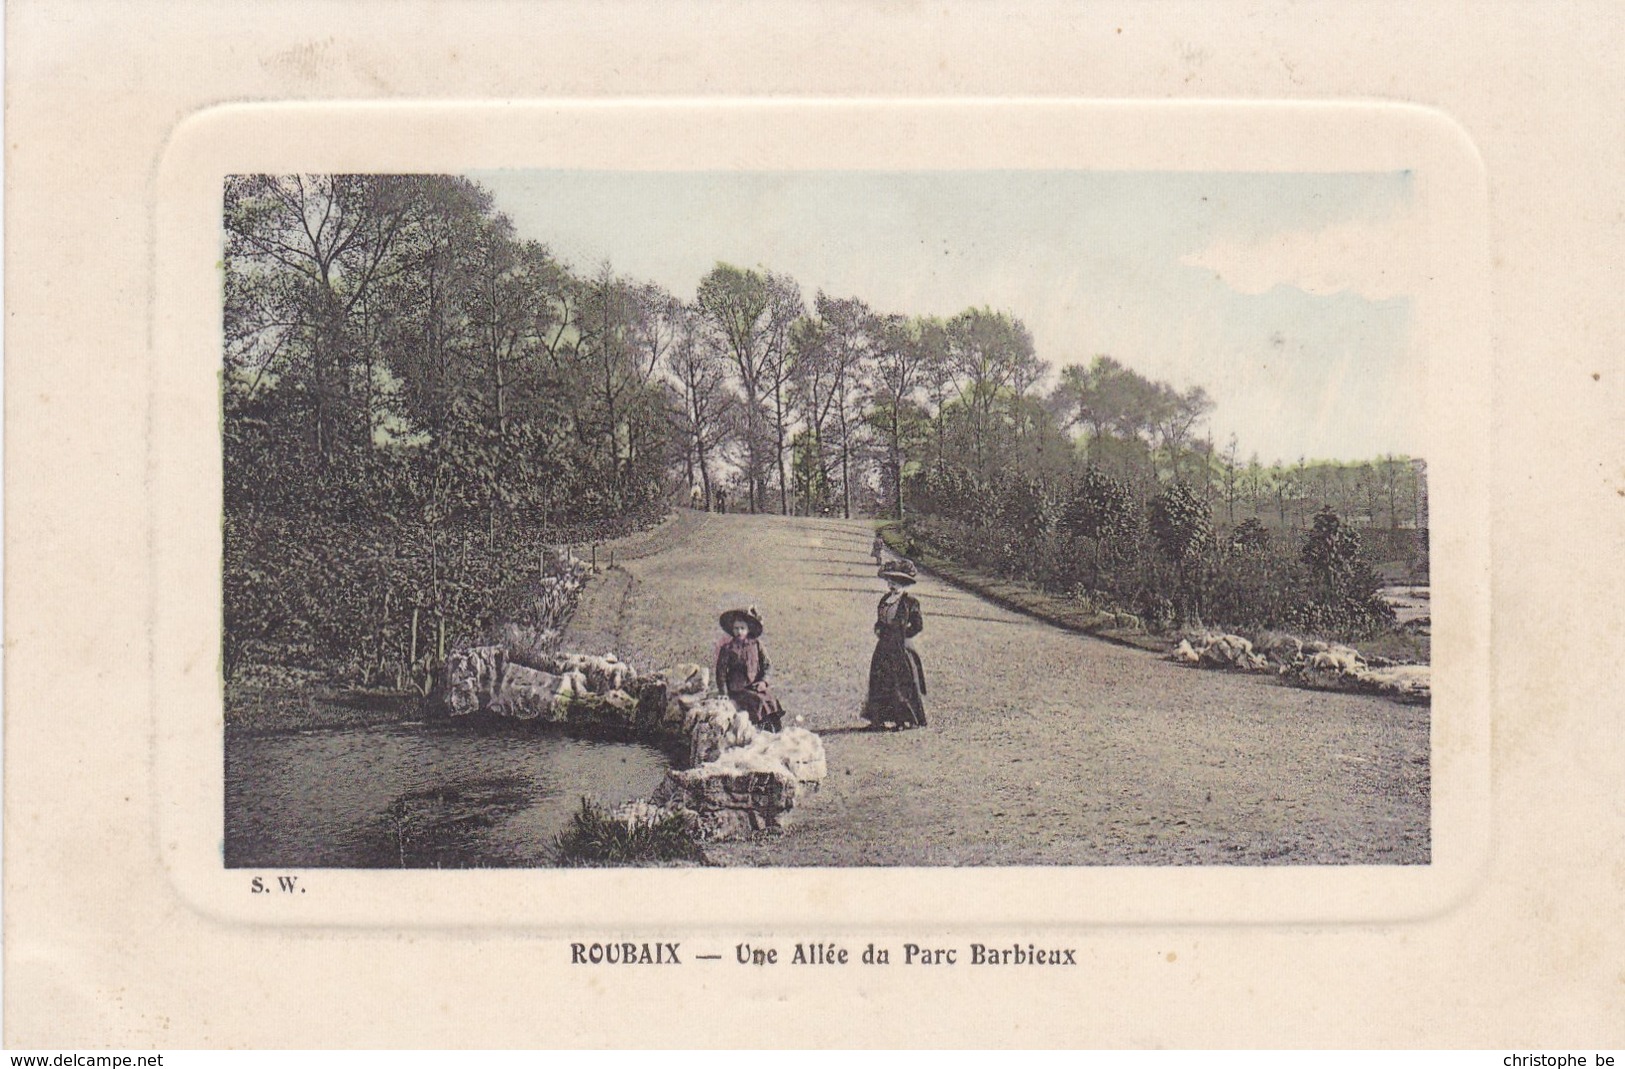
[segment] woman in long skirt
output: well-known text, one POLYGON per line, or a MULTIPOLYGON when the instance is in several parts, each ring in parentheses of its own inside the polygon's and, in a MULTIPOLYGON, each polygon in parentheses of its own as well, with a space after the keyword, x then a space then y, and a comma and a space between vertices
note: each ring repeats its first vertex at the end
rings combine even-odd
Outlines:
POLYGON ((875 631, 878 641, 871 661, 868 690, 863 716, 873 729, 905 729, 926 724, 924 705, 926 687, 922 662, 911 640, 923 630, 923 618, 918 600, 903 589, 916 581, 916 569, 910 560, 894 560, 883 566, 878 574, 888 582, 888 590, 879 603, 875 631))
POLYGON ((732 637, 718 647, 714 679, 720 694, 729 698, 748 715, 754 726, 777 733, 782 727, 783 709, 765 681, 771 665, 760 640, 764 627, 760 616, 754 606, 747 609, 732 609, 720 615, 719 626, 732 637))

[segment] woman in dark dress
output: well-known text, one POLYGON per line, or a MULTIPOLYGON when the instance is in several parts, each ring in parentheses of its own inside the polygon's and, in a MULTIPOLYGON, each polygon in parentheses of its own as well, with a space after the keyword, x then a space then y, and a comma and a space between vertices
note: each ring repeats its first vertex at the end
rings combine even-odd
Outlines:
POLYGON ((719 693, 729 698, 748 715, 753 725, 777 733, 782 727, 783 709, 767 685, 766 677, 771 664, 759 640, 763 630, 763 623, 755 608, 733 609, 722 614, 718 623, 731 637, 718 648, 714 679, 719 693))
POLYGON ((915 568, 910 560, 894 560, 880 568, 879 576, 888 582, 888 591, 879 602, 875 630, 878 640, 871 662, 867 698, 863 714, 872 729, 903 729, 926 724, 924 705, 926 687, 921 660, 911 640, 924 629, 919 601, 903 589, 915 583, 915 568))

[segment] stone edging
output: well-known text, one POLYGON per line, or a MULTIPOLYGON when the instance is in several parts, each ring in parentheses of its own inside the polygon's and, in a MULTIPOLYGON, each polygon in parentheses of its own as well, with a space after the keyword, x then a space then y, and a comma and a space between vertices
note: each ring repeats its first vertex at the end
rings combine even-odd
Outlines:
POLYGON ((710 695, 711 673, 701 664, 679 664, 644 676, 612 654, 600 657, 569 653, 542 654, 521 644, 506 643, 458 651, 448 658, 447 711, 453 718, 481 714, 556 727, 571 734, 642 741, 661 746, 687 767, 670 769, 648 800, 624 804, 612 816, 628 825, 657 823, 681 812, 696 838, 717 842, 783 826, 802 789, 815 788, 827 775, 822 739, 811 731, 794 726, 778 732, 759 731, 729 698, 710 695))
POLYGON ((1275 636, 1268 645, 1256 650, 1251 640, 1232 634, 1209 632, 1187 636, 1167 655, 1170 660, 1191 666, 1272 674, 1287 683, 1312 689, 1377 694, 1407 703, 1428 704, 1431 700, 1430 666, 1371 663, 1350 647, 1287 635, 1275 636))

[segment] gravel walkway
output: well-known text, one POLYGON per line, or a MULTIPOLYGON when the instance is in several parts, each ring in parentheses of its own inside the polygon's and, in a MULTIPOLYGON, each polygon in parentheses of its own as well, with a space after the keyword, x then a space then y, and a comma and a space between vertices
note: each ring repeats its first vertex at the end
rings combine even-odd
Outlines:
POLYGON ((1062 631, 992 605, 926 576, 917 586, 927 626, 917 641, 927 670, 929 728, 901 733, 865 733, 858 717, 872 644, 873 608, 884 588, 868 554, 873 528, 865 522, 692 514, 653 553, 630 560, 588 590, 574 639, 614 649, 640 668, 711 659, 722 608, 755 603, 766 621, 773 682, 790 714, 824 736, 830 779, 796 808, 789 833, 708 850, 725 865, 1423 864, 1429 860, 1429 709, 1373 697, 1292 689, 1268 679, 1178 666, 1148 653, 1062 631))

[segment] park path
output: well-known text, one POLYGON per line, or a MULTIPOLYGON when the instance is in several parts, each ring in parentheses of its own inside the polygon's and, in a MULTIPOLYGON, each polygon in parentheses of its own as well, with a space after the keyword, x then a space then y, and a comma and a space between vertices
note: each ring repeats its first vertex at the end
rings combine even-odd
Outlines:
POLYGON ((773 683, 788 712, 824 738, 830 778, 798 805, 788 834, 709 848, 721 863, 759 865, 1193 864, 1426 863, 1429 858, 1429 709, 1373 697, 1294 689, 1261 677, 1186 668, 1145 652, 1074 634, 992 605, 927 575, 916 587, 927 625, 918 642, 927 672, 929 728, 899 733, 864 732, 858 715, 865 689, 875 604, 884 589, 868 553, 874 530, 868 522, 688 513, 670 535, 590 588, 570 637, 577 644, 612 648, 640 668, 711 659, 723 608, 754 603, 764 616, 773 683))

